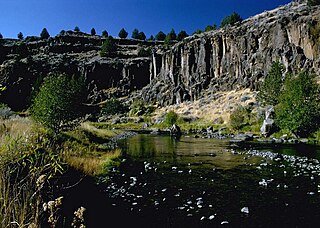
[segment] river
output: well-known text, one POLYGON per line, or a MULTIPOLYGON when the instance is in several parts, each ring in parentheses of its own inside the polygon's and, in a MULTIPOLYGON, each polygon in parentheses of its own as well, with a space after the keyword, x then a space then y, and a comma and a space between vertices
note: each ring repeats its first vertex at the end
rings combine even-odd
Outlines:
POLYGON ((108 221, 113 220, 118 227, 128 227, 128 225, 135 227, 213 227, 226 225, 236 227, 320 227, 320 180, 319 147, 306 145, 272 144, 253 143, 237 144, 231 143, 227 140, 193 138, 184 136, 179 139, 164 136, 140 134, 120 142, 123 152, 121 163, 110 172, 106 186, 102 191, 110 206, 105 216, 108 221))

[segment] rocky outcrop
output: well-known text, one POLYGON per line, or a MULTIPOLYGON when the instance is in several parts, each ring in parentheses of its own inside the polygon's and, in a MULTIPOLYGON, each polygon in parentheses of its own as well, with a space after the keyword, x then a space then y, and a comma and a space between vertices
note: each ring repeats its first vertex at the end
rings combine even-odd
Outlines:
POLYGON ((143 91, 143 97, 148 101, 157 102, 161 105, 176 104, 189 100, 194 101, 205 95, 205 91, 211 92, 244 88, 250 88, 255 90, 266 75, 273 61, 279 61, 284 64, 286 70, 294 73, 306 69, 315 71, 320 76, 320 54, 319 35, 313 34, 312 29, 320 27, 320 7, 309 7, 303 2, 295 2, 250 18, 233 26, 187 38, 162 55, 156 56, 156 77, 143 91))
POLYGON ((278 60, 283 63, 287 72, 297 72, 303 69, 313 70, 316 74, 320 76, 320 47, 319 43, 320 13, 320 6, 308 7, 304 0, 294 2, 271 11, 266 12, 250 18, 233 26, 189 37, 167 49, 160 42, 154 42, 120 39, 115 39, 118 49, 114 57, 102 58, 98 55, 104 38, 80 33, 69 32, 46 40, 32 37, 24 41, 12 40, 0 40, 0 84, 5 85, 8 89, 0 95, 0 102, 8 103, 13 109, 19 109, 27 107, 32 96, 32 91, 36 91, 44 77, 50 72, 55 71, 65 72, 71 75, 85 75, 89 92, 89 102, 95 104, 113 96, 121 97, 130 95, 140 97, 150 103, 157 103, 162 106, 198 100, 218 91, 228 91, 249 88, 255 90, 263 80, 271 66, 272 62, 278 60), (142 56, 140 49, 148 49, 142 56))

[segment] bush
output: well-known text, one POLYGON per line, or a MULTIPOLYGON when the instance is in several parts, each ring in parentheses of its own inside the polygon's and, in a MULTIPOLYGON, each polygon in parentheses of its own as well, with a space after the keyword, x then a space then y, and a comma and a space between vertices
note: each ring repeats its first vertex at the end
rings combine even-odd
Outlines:
POLYGON ((120 38, 124 39, 127 38, 128 34, 128 32, 123 28, 122 28, 119 33, 120 34, 118 34, 120 38))
POLYGON ((42 32, 40 34, 40 38, 43 39, 48 39, 50 36, 46 28, 43 28, 42 32))
POLYGON ((306 72, 301 72, 298 76, 294 77, 288 77, 285 81, 284 88, 280 95, 279 99, 279 103, 276 107, 275 111, 276 117, 276 123, 281 129, 290 131, 298 136, 306 137, 312 133, 319 128, 320 108, 320 103, 319 86, 316 81, 314 76, 306 72))
POLYGON ((201 29, 197 29, 194 33, 193 31, 193 35, 197 34, 201 34, 203 31, 201 29))
POLYGON ((212 27, 211 25, 206 26, 205 31, 206 32, 212 31, 217 29, 217 25, 216 27, 215 23, 212 27))
POLYGON ((74 29, 74 32, 80 32, 80 29, 77 25, 74 29))
POLYGON ((284 68, 282 64, 279 62, 274 62, 272 65, 271 69, 262 84, 257 97, 258 101, 265 105, 272 105, 274 106, 278 104, 279 100, 280 91, 281 91, 283 84, 283 72, 284 68))
POLYGON ((145 102, 143 100, 137 99, 132 104, 130 108, 130 112, 129 115, 132 116, 139 116, 151 114, 155 110, 154 106, 149 105, 149 106, 145 104, 145 102))
POLYGON ((101 114, 106 115, 113 115, 123 113, 127 111, 127 109, 119 100, 115 99, 110 99, 112 100, 107 101, 103 106, 101 110, 101 114))
POLYGON ((187 35, 186 31, 182 30, 183 31, 180 31, 177 37, 178 42, 179 41, 181 41, 185 38, 188 37, 188 33, 187 35))
POLYGON ((57 134, 62 131, 72 129, 80 123, 79 118, 84 114, 82 104, 84 101, 84 80, 81 78, 77 79, 74 77, 70 77, 64 74, 52 74, 47 77, 44 82, 34 100, 31 109, 31 113, 34 119, 45 127, 57 134))
POLYGON ((313 6, 320 5, 320 0, 308 0, 307 4, 309 5, 307 6, 313 6))
POLYGON ((230 122, 229 122, 231 129, 235 130, 239 130, 243 127, 249 124, 250 124, 251 112, 251 111, 248 107, 238 106, 235 110, 235 111, 231 113, 230 118, 230 122))
POLYGON ((166 37, 165 32, 164 34, 161 30, 155 37, 156 40, 159 41, 164 41, 166 37))
POLYGON ((94 36, 96 35, 96 31, 95 28, 92 28, 91 31, 91 35, 94 36))
POLYGON ((141 57, 147 57, 151 55, 152 53, 151 49, 149 48, 143 48, 143 47, 139 49, 138 52, 138 56, 141 57))
POLYGON ((238 22, 241 22, 243 20, 239 14, 235 12, 232 13, 232 14, 224 18, 221 22, 221 23, 220 27, 224 27, 228 25, 233 25, 238 22))
POLYGON ((103 44, 101 48, 100 55, 102 57, 110 56, 111 55, 115 53, 116 49, 116 45, 112 36, 108 36, 103 44))
POLYGON ((164 123, 169 126, 173 126, 172 125, 177 123, 178 118, 178 114, 173 111, 169 111, 165 116, 164 123))

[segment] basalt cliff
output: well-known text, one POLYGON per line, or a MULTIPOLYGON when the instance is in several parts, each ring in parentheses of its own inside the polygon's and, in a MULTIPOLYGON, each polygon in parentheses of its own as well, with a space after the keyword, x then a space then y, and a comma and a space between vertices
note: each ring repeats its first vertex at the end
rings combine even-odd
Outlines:
POLYGON ((111 97, 139 97, 150 103, 156 103, 161 106, 181 103, 187 101, 195 101, 208 95, 221 91, 235 90, 245 88, 256 90, 270 68, 273 61, 280 61, 285 67, 286 71, 295 73, 304 70, 312 71, 320 77, 320 6, 310 7, 303 1, 294 2, 260 14, 228 27, 188 37, 181 41, 167 48, 162 42, 154 42, 120 39, 116 39, 117 47, 117 54, 112 57, 100 57, 99 53, 104 37, 71 32, 45 40, 40 40, 32 37, 23 41, 4 39, 0 41, 0 84, 8 88, 0 95, 0 102, 8 103, 13 109, 23 109, 29 104, 33 91, 49 72, 65 72, 71 75, 83 75, 86 80, 88 89, 90 93, 88 102, 95 104, 111 97))

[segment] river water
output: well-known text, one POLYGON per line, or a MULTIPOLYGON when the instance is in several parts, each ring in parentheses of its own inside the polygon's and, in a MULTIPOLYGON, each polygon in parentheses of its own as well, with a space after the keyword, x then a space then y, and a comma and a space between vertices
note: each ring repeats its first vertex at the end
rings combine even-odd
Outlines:
POLYGON ((243 227, 320 227, 320 178, 319 147, 304 145, 285 145, 253 143, 249 144, 235 144, 225 140, 184 137, 177 139, 166 136, 140 134, 122 141, 123 155, 120 165, 110 172, 107 185, 103 192, 112 208, 109 219, 117 219, 117 227, 124 227, 130 226, 137 227, 215 227, 220 226, 243 227))

